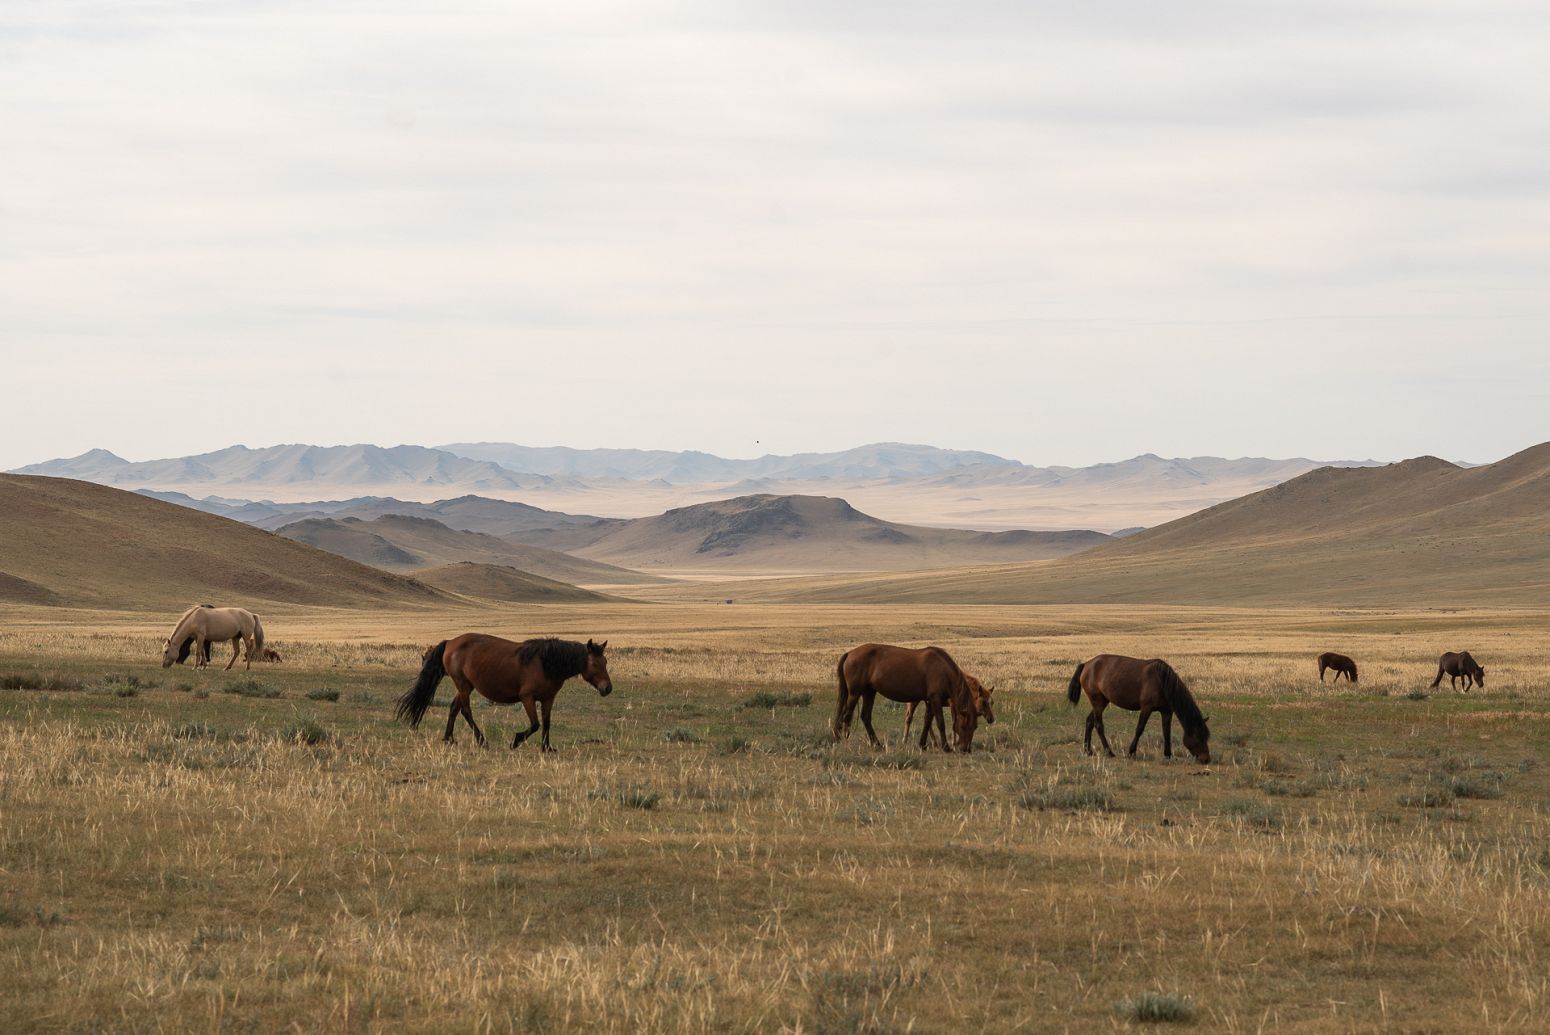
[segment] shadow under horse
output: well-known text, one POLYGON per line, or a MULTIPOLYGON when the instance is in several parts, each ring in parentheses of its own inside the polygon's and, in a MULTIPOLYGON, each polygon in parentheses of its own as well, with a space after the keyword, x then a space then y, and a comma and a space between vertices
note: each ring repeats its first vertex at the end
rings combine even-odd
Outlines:
POLYGON ((1068 685, 1068 700, 1075 706, 1084 690, 1090 700, 1092 709, 1086 720, 1085 747, 1087 755, 1093 755, 1092 734, 1096 730, 1106 752, 1112 757, 1114 753, 1106 737, 1102 713, 1109 704, 1141 713, 1127 754, 1133 756, 1148 720, 1154 711, 1162 713, 1164 757, 1172 757, 1171 729, 1173 715, 1177 715, 1180 721, 1184 746, 1201 764, 1210 764, 1208 724, 1189 689, 1168 663, 1160 659, 1139 659, 1123 656, 1102 654, 1078 665, 1068 685))

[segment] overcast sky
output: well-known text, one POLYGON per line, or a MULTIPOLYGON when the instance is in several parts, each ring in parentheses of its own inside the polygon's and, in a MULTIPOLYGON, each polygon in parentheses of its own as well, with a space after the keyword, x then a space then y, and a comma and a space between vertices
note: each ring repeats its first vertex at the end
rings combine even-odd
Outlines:
POLYGON ((9 0, 0 18, 0 469, 101 445, 133 460, 276 442, 424 444, 463 440, 704 450, 738 456, 899 440, 988 450, 1031 462, 1081 464, 1142 453, 1491 460, 1550 437, 1550 9, 1541 2, 1167 2, 916 2, 912 0, 662 3, 267 0, 9 0))

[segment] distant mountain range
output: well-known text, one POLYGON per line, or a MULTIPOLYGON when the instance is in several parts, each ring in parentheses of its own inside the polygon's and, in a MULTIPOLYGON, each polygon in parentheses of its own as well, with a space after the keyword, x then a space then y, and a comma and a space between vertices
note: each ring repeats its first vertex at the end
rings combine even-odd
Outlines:
MULTIPOLYGON (((153 492, 200 509, 273 528, 301 517, 331 516, 344 507, 365 521, 384 513, 407 513, 402 505, 469 496, 556 513, 632 518, 745 495, 836 495, 883 519, 918 525, 988 530, 1093 528, 1108 531, 1155 525, 1273 485, 1326 464, 1303 458, 1164 458, 1152 454, 1086 467, 1036 467, 984 452, 884 442, 836 452, 735 460, 697 452, 523 446, 509 443, 454 443, 442 447, 292 444, 256 449, 238 446, 192 456, 132 463, 104 449, 23 467, 15 473, 64 477, 153 492), (368 512, 366 501, 379 497, 394 509, 368 512)), ((421 513, 471 531, 491 531, 474 520, 421 513)), ((1373 466, 1375 461, 1335 461, 1333 467, 1373 466)), ((504 528, 509 518, 503 512, 492 519, 504 528)))
POLYGON ((833 602, 1076 603, 1462 607, 1480 605, 1540 607, 1550 594, 1550 442, 1487 465, 1464 467, 1429 455, 1374 469, 1325 468, 1059 561, 945 572, 804 580, 771 599, 833 602))

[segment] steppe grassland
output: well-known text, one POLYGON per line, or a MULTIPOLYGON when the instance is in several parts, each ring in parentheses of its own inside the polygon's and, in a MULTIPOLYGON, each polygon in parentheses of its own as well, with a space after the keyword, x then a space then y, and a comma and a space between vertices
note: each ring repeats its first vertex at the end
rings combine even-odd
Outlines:
MULTIPOLYGON (((0 1024, 27 1029, 420 1030, 933 1031, 1126 1029, 1149 992, 1189 1003, 1198 1023, 1215 1030, 1539 1030, 1546 1026, 1550 891, 1544 615, 1530 612, 1258 612, 1176 609, 708 607, 657 604, 445 613, 275 612, 264 621, 287 663, 228 674, 157 668, 166 617, 12 610, 0 622, 0 675, 54 677, 77 690, 0 689, 0 995, 10 1006, 0 1024), (574 683, 555 705, 556 756, 504 750, 519 714, 475 702, 493 748, 440 744, 441 710, 416 732, 387 721, 427 642, 472 629, 608 638, 617 693, 606 700, 574 683), (997 725, 980 729, 974 756, 922 756, 898 745, 899 709, 877 710, 888 752, 828 743, 835 658, 865 639, 942 643, 997 687, 997 725), (1171 658, 1211 715, 1217 765, 1163 762, 1154 724, 1137 760, 1085 760, 1064 688, 1074 662, 1102 649, 1171 658), (1485 693, 1427 692, 1439 651, 1469 647, 1488 668, 1485 693), (1312 657, 1327 648, 1356 655, 1364 675, 1357 688, 1318 686, 1312 657)), ((1110 711, 1110 740, 1128 744, 1134 717, 1110 711)))

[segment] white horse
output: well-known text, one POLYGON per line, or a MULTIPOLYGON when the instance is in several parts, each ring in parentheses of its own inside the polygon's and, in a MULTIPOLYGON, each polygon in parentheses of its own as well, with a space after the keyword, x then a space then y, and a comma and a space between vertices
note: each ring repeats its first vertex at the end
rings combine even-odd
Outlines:
POLYGON ((204 667, 210 660, 211 644, 231 641, 234 653, 225 670, 230 671, 244 645, 246 649, 246 667, 250 670, 254 657, 260 657, 264 649, 264 630, 257 615, 244 609, 232 607, 217 608, 207 603, 191 608, 183 614, 170 637, 164 642, 163 668, 182 663, 192 651, 195 655, 197 668, 204 667))

